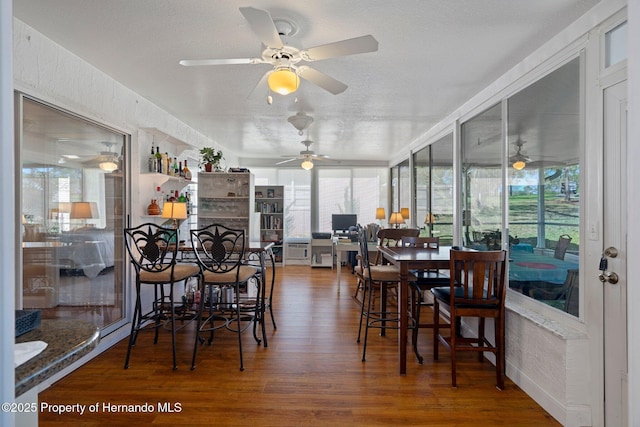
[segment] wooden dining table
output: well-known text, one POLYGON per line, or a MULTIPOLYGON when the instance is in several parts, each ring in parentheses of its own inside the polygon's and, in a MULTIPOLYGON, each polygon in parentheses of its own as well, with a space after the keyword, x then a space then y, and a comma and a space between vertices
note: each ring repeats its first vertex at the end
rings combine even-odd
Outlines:
POLYGON ((399 373, 402 375, 406 374, 407 336, 408 324, 408 296, 409 290, 408 279, 410 270, 423 269, 449 269, 449 266, 451 246, 441 246, 438 248, 414 247, 387 247, 379 246, 378 249, 385 260, 390 263, 398 266, 400 273, 400 282, 398 300, 398 311, 400 314, 400 325, 398 337, 399 373))

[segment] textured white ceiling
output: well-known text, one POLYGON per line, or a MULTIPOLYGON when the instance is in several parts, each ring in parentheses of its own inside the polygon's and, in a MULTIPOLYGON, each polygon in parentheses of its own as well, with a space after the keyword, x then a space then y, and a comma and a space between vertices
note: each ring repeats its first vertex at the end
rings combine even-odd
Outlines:
POLYGON ((597 0, 405 0, 313 1, 255 0, 249 3, 224 0, 21 0, 13 2, 16 17, 220 144, 244 158, 274 158, 303 150, 297 130, 286 119, 301 110, 315 118, 307 137, 315 142, 311 149, 336 159, 389 160, 399 147, 407 145, 596 4, 597 0), (247 6, 268 10, 274 18, 287 18, 300 27, 296 36, 282 40, 302 49, 371 33, 379 42, 378 52, 329 59, 312 63, 313 67, 349 85, 344 94, 332 95, 304 80, 299 91, 288 96, 273 95, 273 105, 266 104, 267 87, 254 87, 270 66, 264 64, 185 67, 178 65, 180 59, 257 57, 261 52, 260 41, 237 8, 247 6))

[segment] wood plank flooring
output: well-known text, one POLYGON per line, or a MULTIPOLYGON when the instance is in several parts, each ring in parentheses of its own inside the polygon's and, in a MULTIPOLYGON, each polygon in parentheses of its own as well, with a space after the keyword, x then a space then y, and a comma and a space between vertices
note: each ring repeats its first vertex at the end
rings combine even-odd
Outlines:
POLYGON ((348 268, 343 268, 341 291, 338 295, 335 269, 315 269, 305 266, 278 267, 274 304, 277 331, 268 323, 268 347, 257 346, 249 330, 243 336, 245 371, 239 371, 237 336, 227 331, 218 331, 213 345, 199 348, 197 368, 193 371, 189 370, 193 345, 193 328, 187 327, 178 333, 178 371, 172 371, 170 334, 164 330, 155 346, 152 333, 141 333, 131 355, 130 368, 123 370, 127 341, 122 341, 40 394, 40 403, 88 405, 84 414, 40 412, 39 426, 119 426, 142 425, 173 426, 393 426, 397 425, 460 426, 559 426, 556 421, 520 389, 507 379, 505 391, 495 389, 495 368, 487 361, 480 363, 475 355, 461 355, 458 365, 458 389, 450 386, 450 357, 442 350, 439 362, 432 361, 431 329, 421 330, 419 348, 426 362, 420 366, 408 348, 407 376, 398 375, 397 334, 390 330, 385 338, 374 332, 370 334, 366 363, 361 361, 362 344, 356 344, 356 338, 360 311, 353 299, 355 280, 348 268), (149 404, 153 412, 113 405, 138 405, 149 404))

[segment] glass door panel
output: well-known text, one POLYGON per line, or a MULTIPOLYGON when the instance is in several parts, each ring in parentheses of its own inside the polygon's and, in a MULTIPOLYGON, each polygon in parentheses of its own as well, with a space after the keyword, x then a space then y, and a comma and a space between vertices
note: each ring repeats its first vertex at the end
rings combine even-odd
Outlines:
POLYGON ((104 330, 124 319, 124 274, 123 237, 125 200, 124 195, 124 147, 126 136, 25 97, 20 97, 22 118, 20 156, 21 165, 22 263, 22 304, 24 308, 39 308, 43 318, 67 318, 89 321, 104 330))

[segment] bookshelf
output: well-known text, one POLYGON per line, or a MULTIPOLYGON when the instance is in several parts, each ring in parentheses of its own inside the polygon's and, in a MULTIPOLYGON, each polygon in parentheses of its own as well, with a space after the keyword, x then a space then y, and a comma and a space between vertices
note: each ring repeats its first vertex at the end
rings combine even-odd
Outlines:
POLYGON ((260 213, 260 239, 262 243, 274 242, 273 252, 276 263, 280 265, 284 265, 284 248, 283 244, 284 236, 284 186, 270 185, 255 185, 255 212, 260 213))

